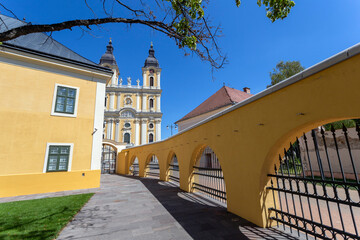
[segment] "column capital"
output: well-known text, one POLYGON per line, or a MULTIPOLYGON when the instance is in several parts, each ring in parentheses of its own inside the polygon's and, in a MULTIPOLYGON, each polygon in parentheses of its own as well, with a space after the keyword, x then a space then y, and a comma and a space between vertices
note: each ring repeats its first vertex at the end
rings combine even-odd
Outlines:
POLYGON ((117 92, 116 95, 119 96, 121 95, 121 92, 117 92))
POLYGON ((141 123, 143 124, 147 123, 147 119, 141 119, 141 123))
POLYGON ((115 95, 115 92, 107 92, 111 95, 115 95))
POLYGON ((133 122, 136 124, 140 123, 140 120, 139 119, 135 119, 133 122))
POLYGON ((155 119, 155 123, 161 123, 162 120, 160 119, 155 119))

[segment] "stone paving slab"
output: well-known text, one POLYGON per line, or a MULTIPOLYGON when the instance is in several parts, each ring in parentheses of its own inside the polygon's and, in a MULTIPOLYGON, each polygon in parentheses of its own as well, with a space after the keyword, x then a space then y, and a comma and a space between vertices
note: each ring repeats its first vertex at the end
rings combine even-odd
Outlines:
POLYGON ((227 212, 225 208, 219 207, 214 207, 214 204, 206 204, 206 200, 199 198, 194 194, 181 191, 178 187, 153 179, 114 175, 102 175, 100 188, 90 200, 60 234, 58 239, 94 239, 105 240, 109 239, 160 240, 177 240, 196 239, 200 240, 223 239, 298 239, 275 229, 267 229, 259 228, 233 214, 227 212))
POLYGON ((260 228, 237 216, 226 211, 226 209, 196 194, 181 191, 176 185, 154 179, 115 175, 101 175, 101 188, 48 193, 4 198, 0 198, 0 202, 8 202, 71 195, 85 193, 96 193, 67 226, 61 232, 58 239, 73 239, 106 240, 110 239, 139 240, 181 240, 194 239, 198 240, 225 239, 297 239, 296 237, 275 228, 266 229, 260 228))

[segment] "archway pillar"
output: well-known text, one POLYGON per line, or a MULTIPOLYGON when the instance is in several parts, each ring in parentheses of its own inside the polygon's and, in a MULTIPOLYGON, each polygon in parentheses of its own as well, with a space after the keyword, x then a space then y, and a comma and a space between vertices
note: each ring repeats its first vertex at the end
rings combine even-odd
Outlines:
POLYGON ((160 151, 156 153, 156 156, 158 159, 160 171, 159 179, 162 181, 166 181, 167 179, 168 166, 167 159, 167 152, 165 151, 160 151))

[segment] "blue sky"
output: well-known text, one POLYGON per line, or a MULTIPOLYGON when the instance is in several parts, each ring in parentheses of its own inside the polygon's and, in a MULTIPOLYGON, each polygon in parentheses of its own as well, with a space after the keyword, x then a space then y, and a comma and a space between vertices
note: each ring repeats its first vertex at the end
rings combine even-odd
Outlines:
MULTIPOLYGON (((211 17, 214 24, 221 24, 223 31, 223 36, 218 40, 222 50, 228 57, 229 63, 222 69, 216 72, 212 80, 211 69, 208 63, 200 61, 196 56, 185 57, 172 40, 161 34, 147 28, 134 25, 130 27, 117 24, 108 24, 100 28, 94 27, 90 35, 74 28, 73 32, 68 30, 52 34, 54 38, 78 53, 94 62, 98 62, 110 37, 113 39, 116 60, 123 78, 132 77, 134 85, 136 79, 141 78, 141 69, 148 54, 150 42, 154 42, 155 54, 162 69, 162 110, 164 114, 162 124, 162 137, 166 139, 171 133, 165 127, 178 120, 223 86, 223 81, 228 86, 239 89, 250 87, 252 93, 257 93, 265 89, 270 82, 269 73, 280 60, 298 60, 307 68, 359 42, 360 38, 360 1, 356 0, 295 0, 296 4, 288 18, 272 23, 265 15, 265 9, 257 6, 255 0, 243 0, 240 8, 235 7, 235 1, 212 1, 206 10, 211 17)), ((20 18, 33 23, 51 23, 78 18, 87 18, 93 16, 82 0, 72 1, 67 0, 57 1, 38 1, 19 0, 15 1, 0 1, 20 18)), ((1 9, 1 13, 9 15, 5 10, 1 9)), ((101 12, 97 5, 95 12, 101 12)))

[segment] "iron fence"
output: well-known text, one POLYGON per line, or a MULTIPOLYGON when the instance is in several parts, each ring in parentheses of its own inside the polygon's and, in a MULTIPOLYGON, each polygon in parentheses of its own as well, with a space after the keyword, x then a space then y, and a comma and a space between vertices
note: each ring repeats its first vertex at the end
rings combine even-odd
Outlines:
POLYGON ((360 239, 359 233, 360 223, 360 187, 358 171, 360 157, 360 128, 358 124, 352 131, 350 138, 348 130, 345 126, 337 132, 332 125, 330 132, 325 132, 323 128, 319 131, 312 130, 309 134, 304 134, 295 144, 290 144, 289 150, 284 150, 284 157, 279 156, 279 168, 275 165, 273 174, 267 174, 271 177, 269 189, 273 196, 274 206, 268 209, 272 212, 271 218, 283 227, 288 226, 290 231, 303 232, 307 238, 311 235, 316 238, 327 239, 360 239), (300 147, 299 140, 302 142, 303 148, 300 147))
POLYGON ((193 180, 192 189, 200 192, 211 198, 226 204, 226 190, 224 178, 222 170, 220 164, 216 155, 209 147, 206 147, 202 155, 193 168, 193 180))
POLYGON ((179 177, 179 166, 176 164, 169 164, 169 180, 176 182, 180 183, 179 182, 180 178, 179 177))
POLYGON ((154 177, 159 178, 160 176, 160 170, 158 162, 158 158, 157 160, 156 156, 152 156, 151 159, 151 160, 148 165, 147 165, 145 170, 146 172, 146 176, 150 177, 154 177))
POLYGON ((195 177, 195 181, 193 183, 193 188, 216 200, 226 203, 226 197, 225 184, 223 176, 222 170, 220 167, 219 169, 209 168, 198 167, 194 166, 194 171, 193 173, 195 177))

